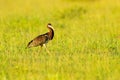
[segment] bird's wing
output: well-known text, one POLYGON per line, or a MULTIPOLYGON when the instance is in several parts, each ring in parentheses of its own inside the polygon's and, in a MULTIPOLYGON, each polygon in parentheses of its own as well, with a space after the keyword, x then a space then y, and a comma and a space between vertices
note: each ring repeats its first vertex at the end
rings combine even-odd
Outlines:
POLYGON ((35 38, 29 42, 27 47, 33 47, 41 45, 43 45, 43 44, 48 42, 48 35, 44 34, 42 35, 40 35, 35 38))

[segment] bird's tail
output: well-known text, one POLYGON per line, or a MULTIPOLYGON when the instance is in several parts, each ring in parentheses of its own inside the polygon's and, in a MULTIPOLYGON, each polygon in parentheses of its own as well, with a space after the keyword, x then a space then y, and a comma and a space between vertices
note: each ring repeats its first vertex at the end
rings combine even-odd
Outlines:
POLYGON ((29 42, 25 49, 32 47, 31 46, 32 41, 33 43, 33 40, 29 42))
POLYGON ((25 47, 25 49, 30 48, 28 45, 25 47))

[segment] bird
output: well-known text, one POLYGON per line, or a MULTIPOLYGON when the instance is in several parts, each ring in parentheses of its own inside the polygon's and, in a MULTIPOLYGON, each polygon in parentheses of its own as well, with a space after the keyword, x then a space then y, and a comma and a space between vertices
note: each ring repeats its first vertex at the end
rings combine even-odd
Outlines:
POLYGON ((47 27, 49 30, 49 32, 39 35, 32 40, 28 43, 27 48, 35 47, 40 46, 41 46, 42 49, 43 45, 45 47, 47 52, 50 54, 49 50, 47 49, 46 44, 51 40, 53 40, 54 36, 54 29, 51 23, 49 23, 48 22, 47 27))

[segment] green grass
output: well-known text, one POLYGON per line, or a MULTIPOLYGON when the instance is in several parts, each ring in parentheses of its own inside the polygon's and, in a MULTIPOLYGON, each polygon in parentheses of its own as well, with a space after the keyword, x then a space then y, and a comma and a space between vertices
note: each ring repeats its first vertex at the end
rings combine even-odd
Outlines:
POLYGON ((120 72, 120 1, 118 0, 74 0, 29 0, 23 1, 25 0, 1 0, 0 3, 0 80, 119 80, 120 72), (46 32, 47 30, 46 26, 50 21, 55 29, 55 36, 53 40, 49 42, 47 46, 51 53, 51 55, 48 55, 44 48, 40 52, 40 47, 31 48, 29 49, 24 49, 29 41, 38 35, 46 32))

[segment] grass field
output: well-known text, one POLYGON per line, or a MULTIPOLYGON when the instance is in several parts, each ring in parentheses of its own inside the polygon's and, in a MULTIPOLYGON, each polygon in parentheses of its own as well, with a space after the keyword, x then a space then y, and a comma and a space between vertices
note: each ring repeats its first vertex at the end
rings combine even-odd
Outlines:
POLYGON ((120 0, 0 0, 0 80, 120 80, 120 0), (29 41, 38 35, 46 32, 47 30, 46 26, 50 21, 55 29, 55 36, 53 40, 49 42, 47 46, 52 55, 48 55, 44 48, 40 52, 40 47, 36 47, 28 49, 25 48, 29 41))

